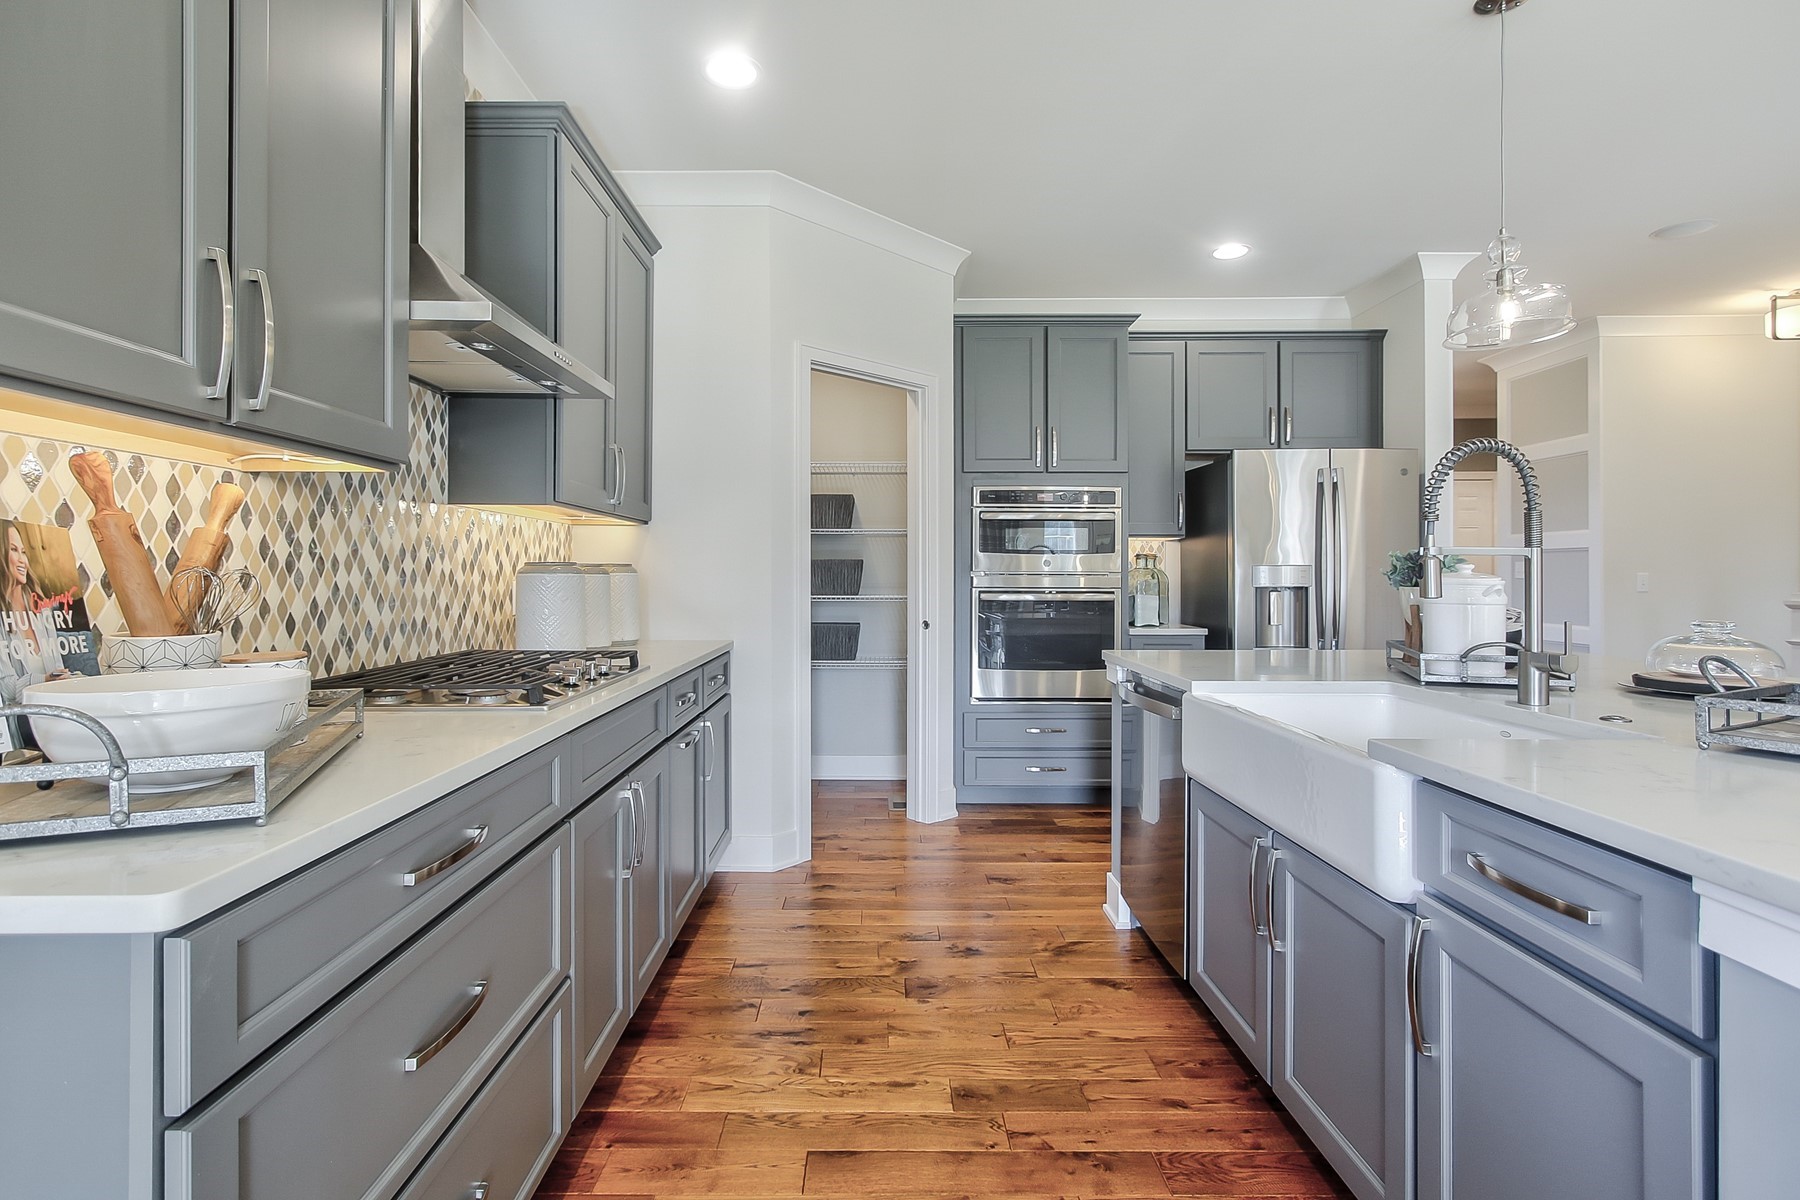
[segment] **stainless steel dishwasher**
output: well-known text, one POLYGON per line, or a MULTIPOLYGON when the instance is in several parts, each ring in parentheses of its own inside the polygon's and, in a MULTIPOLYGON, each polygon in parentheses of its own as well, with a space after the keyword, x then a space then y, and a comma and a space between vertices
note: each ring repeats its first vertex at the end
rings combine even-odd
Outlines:
POLYGON ((1112 784, 1117 801, 1120 836, 1120 891, 1132 914, 1150 940, 1179 975, 1186 978, 1187 816, 1186 778, 1181 753, 1182 692, 1127 671, 1116 683, 1112 784))

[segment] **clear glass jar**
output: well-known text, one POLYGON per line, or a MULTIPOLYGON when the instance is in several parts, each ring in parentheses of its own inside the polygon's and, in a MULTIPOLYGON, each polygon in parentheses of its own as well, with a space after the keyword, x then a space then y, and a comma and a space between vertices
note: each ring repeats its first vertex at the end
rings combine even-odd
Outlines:
MULTIPOLYGON (((1761 679, 1781 680, 1786 677, 1786 665, 1782 655, 1770 647, 1736 636, 1734 621, 1696 621, 1691 624, 1691 632, 1664 639, 1653 646, 1645 657, 1648 672, 1700 678, 1699 660, 1708 655, 1719 655, 1734 662, 1752 676, 1761 679)), ((1728 671, 1723 678, 1730 680, 1728 671)))
POLYGON ((1134 557, 1134 564, 1128 575, 1127 587, 1128 625, 1132 627, 1158 627, 1169 623, 1170 584, 1167 573, 1159 566, 1155 555, 1141 552, 1134 557))

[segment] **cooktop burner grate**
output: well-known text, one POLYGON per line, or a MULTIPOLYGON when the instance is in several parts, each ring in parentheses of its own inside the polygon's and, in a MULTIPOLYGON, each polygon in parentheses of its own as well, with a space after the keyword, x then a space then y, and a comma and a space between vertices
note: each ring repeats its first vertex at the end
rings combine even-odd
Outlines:
POLYGON ((314 681, 314 688, 353 688, 363 690, 371 707, 429 707, 546 708, 600 688, 637 670, 637 650, 468 650, 345 673, 314 681))

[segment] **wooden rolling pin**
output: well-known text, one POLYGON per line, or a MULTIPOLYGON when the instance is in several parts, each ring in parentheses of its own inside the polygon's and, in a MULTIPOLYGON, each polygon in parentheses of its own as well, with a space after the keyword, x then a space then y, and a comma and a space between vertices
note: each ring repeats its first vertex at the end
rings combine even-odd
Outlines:
MULTIPOLYGON (((229 547, 229 537, 225 529, 245 501, 245 492, 232 483, 221 482, 212 489, 204 524, 191 532, 173 572, 164 596, 175 613, 183 632, 188 632, 185 619, 180 616, 183 607, 176 593, 175 579, 188 567, 198 567, 217 572, 229 547)), ((187 608, 191 611, 197 608, 202 596, 188 596, 187 608)))
POLYGON ((142 637, 173 636, 181 626, 180 619, 158 585, 155 568, 134 518, 116 503, 111 466, 99 452, 88 451, 70 456, 70 468, 77 482, 96 507, 89 524, 130 634, 142 637))

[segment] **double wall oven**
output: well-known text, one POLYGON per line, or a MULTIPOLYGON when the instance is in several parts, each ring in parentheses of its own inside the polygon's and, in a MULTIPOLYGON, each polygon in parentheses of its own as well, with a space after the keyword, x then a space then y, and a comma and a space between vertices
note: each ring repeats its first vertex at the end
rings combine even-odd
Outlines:
POLYGON ((1102 653, 1119 645, 1123 619, 1122 601, 1124 538, 1120 487, 1044 487, 1004 485, 977 487, 974 492, 971 567, 971 694, 973 701, 1106 701, 1111 697, 1102 653))

